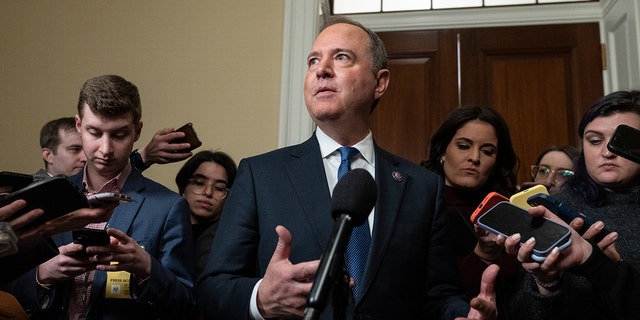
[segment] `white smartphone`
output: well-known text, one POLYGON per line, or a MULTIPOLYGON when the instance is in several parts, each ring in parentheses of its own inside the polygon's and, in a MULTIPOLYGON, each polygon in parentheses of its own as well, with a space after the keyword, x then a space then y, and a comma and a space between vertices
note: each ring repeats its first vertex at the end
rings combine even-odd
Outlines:
POLYGON ((99 207, 104 205, 110 202, 119 202, 120 204, 124 203, 128 203, 133 201, 133 197, 123 194, 111 192, 107 192, 103 193, 100 193, 86 196, 90 207, 99 207))

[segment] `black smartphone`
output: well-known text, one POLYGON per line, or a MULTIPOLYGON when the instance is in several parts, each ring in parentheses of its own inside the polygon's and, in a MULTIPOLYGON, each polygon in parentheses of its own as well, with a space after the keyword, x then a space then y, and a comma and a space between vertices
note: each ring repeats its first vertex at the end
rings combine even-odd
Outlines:
POLYGON ((607 148, 614 153, 637 163, 640 163, 640 130, 622 124, 617 127, 607 145, 607 148))
POLYGON ((110 237, 105 230, 101 229, 94 229, 85 228, 72 231, 73 242, 81 244, 86 247, 89 246, 97 246, 108 245, 110 242, 110 237))
POLYGON ((494 206, 483 215, 478 218, 478 226, 495 234, 500 234, 507 237, 519 232, 522 239, 521 245, 531 237, 535 237, 536 243, 532 255, 532 259, 539 262, 543 261, 553 248, 557 247, 562 250, 571 245, 571 230, 566 226, 557 223, 543 217, 536 217, 529 215, 525 209, 505 201, 503 201, 494 206))
POLYGON ((10 186, 12 191, 16 191, 21 189, 27 186, 32 183, 34 179, 32 175, 20 173, 6 171, 2 171, 0 174, 0 186, 10 186))
POLYGON ((11 203, 19 199, 24 199, 27 203, 26 207, 15 213, 11 218, 15 218, 32 210, 38 208, 43 210, 44 214, 21 228, 24 230, 39 225, 45 222, 81 208, 88 207, 87 197, 81 192, 64 176, 55 176, 31 184, 26 187, 11 193, 6 197, 0 200, 0 207, 11 203))
MULTIPOLYGON (((542 194, 536 194, 527 199, 527 202, 532 206, 542 205, 543 206, 556 215, 568 224, 576 218, 581 217, 584 221, 584 226, 577 232, 582 235, 594 222, 588 218, 583 214, 578 212, 554 198, 548 195, 542 194)), ((610 233, 606 228, 599 232, 594 239, 597 242, 601 241, 606 235, 610 233)))
POLYGON ((187 123, 174 131, 181 132, 185 132, 185 138, 175 139, 170 142, 172 143, 189 143, 190 147, 188 149, 184 150, 185 152, 193 150, 201 146, 202 142, 198 138, 192 123, 187 123))

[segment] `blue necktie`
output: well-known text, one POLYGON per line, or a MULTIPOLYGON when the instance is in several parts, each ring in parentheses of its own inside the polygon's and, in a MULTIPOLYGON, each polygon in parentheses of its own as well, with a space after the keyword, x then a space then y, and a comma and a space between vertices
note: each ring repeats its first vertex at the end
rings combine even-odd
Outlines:
MULTIPOLYGON (((352 278, 354 278, 356 284, 353 291, 355 301, 359 301, 360 296, 362 292, 362 282, 369 249, 370 237, 368 218, 362 225, 354 228, 350 237, 345 253, 345 260, 346 268, 352 278)), ((358 149, 351 147, 341 147, 339 151, 341 155, 341 162, 338 171, 338 180, 351 169, 350 164, 351 157, 359 153, 358 149)))

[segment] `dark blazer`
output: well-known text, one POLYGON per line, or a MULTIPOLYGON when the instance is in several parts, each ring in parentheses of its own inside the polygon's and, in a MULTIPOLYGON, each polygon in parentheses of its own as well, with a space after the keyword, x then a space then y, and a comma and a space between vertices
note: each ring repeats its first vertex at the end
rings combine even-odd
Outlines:
MULTIPOLYGON (((255 284, 264 274, 278 240, 275 227, 281 224, 292 233, 292 247, 290 260, 295 263, 319 259, 327 243, 334 224, 330 214, 331 199, 318 142, 315 135, 304 143, 241 160, 238 174, 222 214, 220 224, 208 262, 197 283, 197 297, 205 318, 228 319, 244 319, 248 317, 250 297, 255 284)), ((442 179, 427 170, 391 154, 376 146, 376 180, 378 192, 371 248, 365 272, 363 297, 355 306, 355 317, 377 319, 436 319, 466 316, 469 307, 459 293, 450 245, 446 231, 446 215, 444 209, 442 179)), ((332 319, 332 311, 329 306, 322 315, 322 319, 332 319)))
MULTIPOLYGON (((143 177, 138 169, 133 169, 121 192, 134 197, 133 203, 122 204, 116 208, 107 226, 123 231, 137 242, 151 255, 151 276, 144 287, 135 289, 134 280, 131 287, 137 299, 105 299, 106 272, 96 270, 91 292, 91 302, 88 319, 96 318, 103 319, 176 319, 183 318, 193 312, 195 301, 193 292, 194 254, 188 203, 181 196, 154 181, 143 177)), ((46 310, 42 310, 37 296, 34 269, 13 284, 12 292, 26 308, 35 313, 33 319, 60 319, 67 313, 70 284, 72 280, 56 284, 50 293, 50 304, 46 310)), ((58 246, 72 243, 71 231, 52 237, 58 246)), ((75 185, 81 187, 82 172, 70 178, 75 185)))

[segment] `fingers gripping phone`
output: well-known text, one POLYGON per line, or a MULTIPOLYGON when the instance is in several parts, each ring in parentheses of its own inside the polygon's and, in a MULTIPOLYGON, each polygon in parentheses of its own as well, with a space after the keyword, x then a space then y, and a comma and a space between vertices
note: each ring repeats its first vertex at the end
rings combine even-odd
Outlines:
POLYGON ((177 132, 185 132, 185 137, 183 138, 172 140, 171 143, 189 143, 190 147, 186 150, 184 150, 185 152, 193 150, 201 146, 202 142, 198 138, 193 126, 190 122, 175 130, 177 132))
POLYGON ((521 191, 515 194, 510 197, 510 201, 511 203, 520 207, 524 209, 528 209, 532 206, 528 204, 527 199, 533 195, 542 193, 543 194, 549 194, 547 188, 543 185, 537 185, 521 191))
POLYGON ((477 207, 470 217, 471 222, 474 224, 476 223, 478 218, 498 203, 504 201, 509 201, 509 199, 502 195, 496 192, 490 192, 477 207))
MULTIPOLYGON (((73 243, 83 244, 83 251, 89 246, 99 246, 108 245, 110 242, 110 237, 105 230, 101 229, 96 229, 85 228, 81 229, 72 231, 73 243)), ((84 252, 79 252, 76 254, 85 255, 86 251, 84 252)))
MULTIPOLYGON (((568 224, 575 219, 579 217, 583 219, 584 223, 583 227, 577 232, 582 235, 593 223, 593 221, 589 219, 583 214, 579 213, 551 196, 543 194, 538 194, 531 197, 526 201, 533 206, 541 205, 543 206, 556 215, 568 224)), ((605 228, 594 237, 594 241, 599 242, 610 232, 605 228)))
POLYGON ((496 234, 508 237, 516 233, 521 235, 521 245, 531 237, 535 238, 536 241, 531 258, 538 262, 542 262, 555 246, 562 250, 568 247, 571 243, 571 230, 566 226, 562 225, 543 217, 536 217, 529 215, 527 211, 522 208, 505 201, 497 204, 486 212, 486 213, 478 218, 478 225, 482 228, 496 234))

